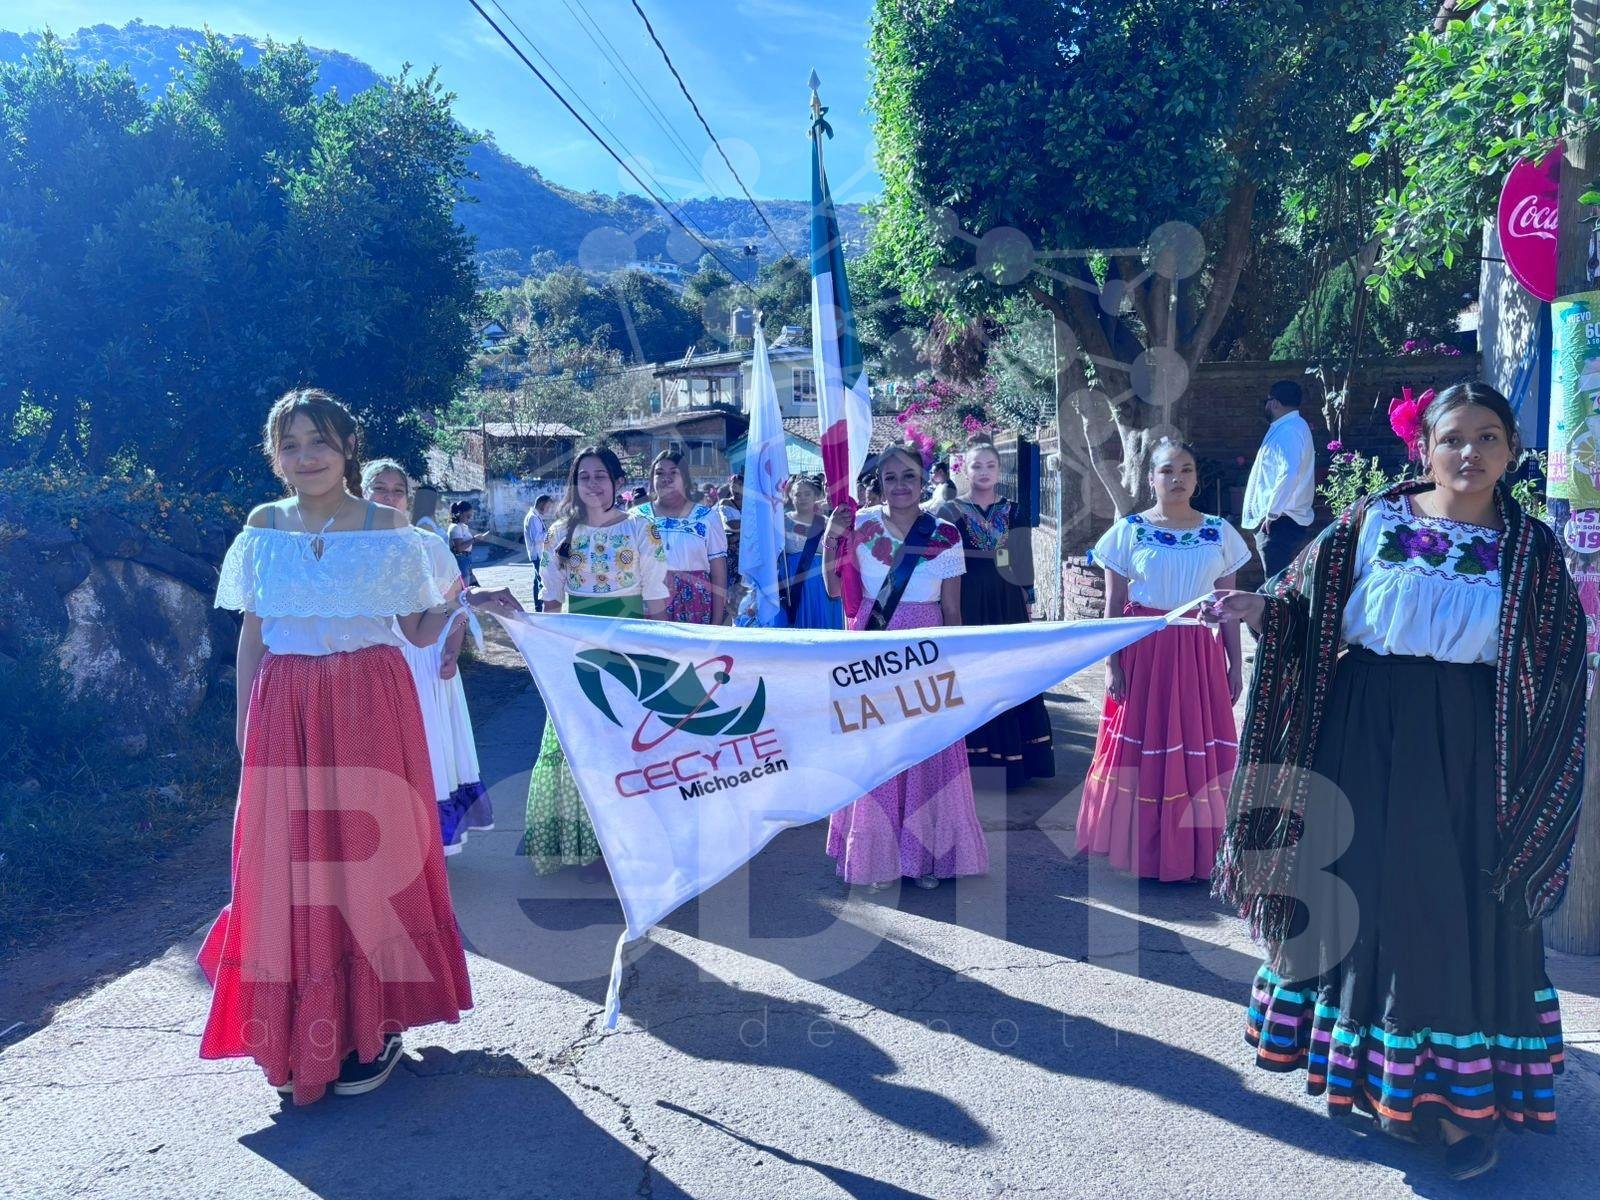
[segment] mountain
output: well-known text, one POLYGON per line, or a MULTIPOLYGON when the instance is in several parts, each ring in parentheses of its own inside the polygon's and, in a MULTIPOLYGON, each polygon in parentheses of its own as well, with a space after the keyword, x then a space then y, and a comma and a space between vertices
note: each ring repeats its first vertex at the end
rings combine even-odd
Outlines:
MULTIPOLYGON (((562 187, 504 152, 488 137, 470 151, 469 166, 475 176, 466 187, 474 202, 458 206, 458 219, 474 235, 486 278, 498 280, 525 274, 533 255, 550 250, 563 263, 578 263, 584 238, 607 228, 622 233, 607 239, 607 258, 678 259, 691 268, 702 252, 684 237, 668 238, 678 228, 650 201, 641 195, 585 193, 562 187)), ((87 65, 103 61, 128 68, 137 83, 158 94, 182 66, 180 48, 204 40, 201 31, 150 25, 136 19, 122 28, 101 24, 60 37, 70 54, 87 65)), ((758 245, 762 261, 777 257, 780 249, 744 199, 711 198, 684 201, 679 213, 724 249, 723 258, 736 259, 746 244, 758 245)), ((347 97, 384 81, 367 63, 340 51, 306 47, 319 66, 319 92, 334 90, 347 97)), ((809 201, 762 201, 764 211, 790 249, 805 255, 809 240, 809 201)), ((849 247, 858 253, 865 245, 867 223, 860 205, 839 205, 841 231, 849 247)), ((0 31, 0 62, 15 61, 38 45, 39 35, 0 31)), ((245 36, 224 36, 223 41, 243 54, 247 66, 259 60, 264 44, 245 36)))

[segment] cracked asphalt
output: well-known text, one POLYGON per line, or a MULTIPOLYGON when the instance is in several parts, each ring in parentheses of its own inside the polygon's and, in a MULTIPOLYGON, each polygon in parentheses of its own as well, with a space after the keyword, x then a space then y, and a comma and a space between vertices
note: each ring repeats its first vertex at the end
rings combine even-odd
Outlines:
POLYGON ((599 1014, 620 917, 608 883, 569 872, 540 880, 516 853, 529 765, 544 714, 532 687, 478 730, 499 825, 448 862, 477 1004, 461 1022, 408 1032, 404 1065, 376 1094, 286 1107, 250 1062, 202 1062, 195 1056, 209 993, 193 964, 200 928, 157 959, 60 1008, 51 1024, 0 1052, 0 1197, 167 1198, 589 1197, 802 1198, 1367 1195, 1593 1197, 1600 1154, 1600 961, 1551 956, 1569 1038, 1568 1071, 1558 1084, 1559 1135, 1504 1139, 1500 1171, 1480 1187, 1450 1185, 1436 1155, 1329 1121, 1298 1079, 1255 1070, 1242 1038, 1244 993, 1257 961, 1239 923, 1210 902, 1203 885, 1138 884, 1072 852, 1072 822, 1099 707, 1091 680, 1052 692, 1060 777, 1008 798, 986 788, 979 805, 991 845, 991 875, 932 890, 853 894, 835 880, 818 825, 784 833, 753 864, 674 916, 628 964, 619 1030, 603 1032, 599 1014))

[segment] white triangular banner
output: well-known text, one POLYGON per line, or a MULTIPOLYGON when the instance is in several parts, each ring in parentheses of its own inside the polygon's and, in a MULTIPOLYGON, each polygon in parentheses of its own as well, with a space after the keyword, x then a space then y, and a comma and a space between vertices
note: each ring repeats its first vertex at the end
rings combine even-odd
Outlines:
MULTIPOLYGON (((1179 618, 1174 615, 1005 626, 863 632, 714 627, 566 614, 500 617, 536 680, 595 828, 626 918, 623 942, 642 937, 651 926, 743 865, 782 830, 821 819, 999 714, 1179 618)), ((621 942, 608 998, 607 1028, 616 1024, 621 942)))

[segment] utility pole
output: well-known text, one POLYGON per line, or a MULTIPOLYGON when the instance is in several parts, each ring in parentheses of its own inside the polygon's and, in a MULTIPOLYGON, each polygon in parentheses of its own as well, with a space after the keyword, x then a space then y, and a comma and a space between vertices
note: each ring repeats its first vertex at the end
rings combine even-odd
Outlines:
MULTIPOLYGON (((1600 689, 1597 685, 1588 707, 1588 736, 1583 801, 1569 885, 1563 906, 1545 924, 1546 943, 1555 950, 1588 955, 1600 954, 1600 689)), ((1557 295, 1563 298, 1589 293, 1600 286, 1589 277, 1592 226, 1585 219, 1588 207, 1578 204, 1579 196, 1593 188, 1600 173, 1600 134, 1592 131, 1581 137, 1569 132, 1561 168, 1559 199, 1557 295)), ((1600 82, 1596 59, 1600 44, 1600 0, 1571 0, 1572 26, 1564 105, 1569 122, 1583 114, 1585 90, 1600 82)))

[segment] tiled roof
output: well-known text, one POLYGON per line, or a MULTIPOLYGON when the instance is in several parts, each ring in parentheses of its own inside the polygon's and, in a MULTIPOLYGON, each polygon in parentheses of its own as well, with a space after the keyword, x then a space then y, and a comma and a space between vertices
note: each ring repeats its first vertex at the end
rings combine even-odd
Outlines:
MULTIPOLYGON (((876 454, 890 445, 904 440, 903 430, 894 416, 874 415, 868 454, 876 454)), ((820 428, 818 419, 814 417, 792 417, 784 419, 783 424, 788 433, 804 438, 816 444, 820 444, 820 428)))
POLYGON ((627 419, 612 426, 611 433, 640 432, 676 426, 707 418, 723 418, 730 422, 739 422, 741 429, 748 424, 748 419, 737 410, 730 407, 708 407, 695 409, 674 410, 643 419, 627 419))

